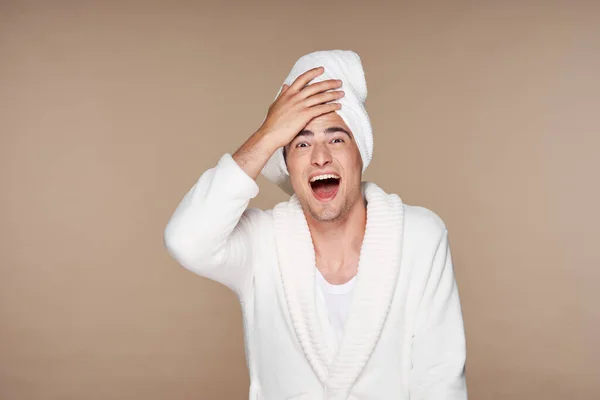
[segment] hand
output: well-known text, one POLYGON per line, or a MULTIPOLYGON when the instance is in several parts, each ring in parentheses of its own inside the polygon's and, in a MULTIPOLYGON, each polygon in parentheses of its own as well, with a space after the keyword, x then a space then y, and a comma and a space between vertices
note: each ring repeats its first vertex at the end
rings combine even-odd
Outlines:
POLYGON ((338 80, 332 79, 308 85, 310 81, 324 72, 324 67, 319 67, 307 71, 295 79, 291 86, 284 84, 281 93, 270 106, 265 120, 259 130, 266 135, 279 147, 285 146, 315 117, 340 109, 341 103, 327 103, 345 96, 342 90, 326 92, 328 90, 340 87, 342 82, 338 80))

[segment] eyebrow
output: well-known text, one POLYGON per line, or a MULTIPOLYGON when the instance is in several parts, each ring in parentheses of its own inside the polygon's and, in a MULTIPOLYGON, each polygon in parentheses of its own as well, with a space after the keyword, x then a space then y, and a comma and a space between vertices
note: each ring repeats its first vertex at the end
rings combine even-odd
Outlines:
MULTIPOLYGON (((341 127, 337 126, 332 126, 334 127, 329 127, 325 129, 324 133, 329 134, 337 132, 342 132, 346 134, 352 140, 352 136, 348 131, 341 127)), ((304 129, 297 134, 294 138, 295 139, 300 136, 314 136, 314 132, 310 130, 304 129)))

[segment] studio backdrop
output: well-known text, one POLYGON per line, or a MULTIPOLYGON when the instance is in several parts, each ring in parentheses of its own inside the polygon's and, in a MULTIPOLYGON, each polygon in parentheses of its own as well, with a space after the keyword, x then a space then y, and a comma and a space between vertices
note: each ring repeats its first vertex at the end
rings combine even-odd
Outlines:
MULTIPOLYGON (((0 398, 9 400, 108 399, 247 399, 249 379, 245 362, 241 311, 235 295, 225 287, 190 273, 170 258, 163 244, 163 231, 174 209, 199 176, 226 152, 232 153, 258 128, 283 79, 299 56, 320 49, 350 49, 361 55, 368 86, 367 108, 374 130, 374 158, 363 177, 400 196, 406 204, 426 206, 442 217, 448 228, 466 329, 468 397, 475 400, 554 400, 599 398, 600 212, 600 118, 600 3, 575 1, 385 2, 348 1, 262 2, 0 2, 0 398)), ((260 193, 250 206, 269 208, 287 196, 260 176, 260 193)))

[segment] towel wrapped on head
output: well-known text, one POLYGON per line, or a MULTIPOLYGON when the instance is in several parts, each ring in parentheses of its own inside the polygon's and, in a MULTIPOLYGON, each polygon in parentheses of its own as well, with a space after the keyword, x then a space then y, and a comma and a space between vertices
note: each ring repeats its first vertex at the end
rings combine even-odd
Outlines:
MULTIPOLYGON (((372 159, 373 147, 373 137, 371 124, 364 105, 367 95, 367 89, 365 76, 361 60, 358 54, 349 50, 322 50, 307 54, 298 59, 283 84, 291 85, 298 76, 309 70, 320 66, 324 67, 324 72, 309 82, 309 84, 331 79, 341 79, 345 96, 334 101, 342 104, 341 109, 335 110, 344 121, 351 131, 360 153, 363 165, 362 169, 363 173, 372 159)), ((270 158, 261 172, 264 177, 277 185, 289 195, 294 193, 283 155, 283 148, 278 148, 270 158)), ((283 86, 282 84, 277 93, 275 100, 279 95, 283 86)))

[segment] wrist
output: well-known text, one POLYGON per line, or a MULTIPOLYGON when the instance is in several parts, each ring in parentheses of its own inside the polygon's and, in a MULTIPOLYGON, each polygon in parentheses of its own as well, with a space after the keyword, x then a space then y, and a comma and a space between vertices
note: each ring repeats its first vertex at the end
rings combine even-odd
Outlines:
POLYGON ((256 135, 256 142, 259 146, 265 155, 269 158, 274 154, 276 150, 283 146, 277 139, 277 135, 273 132, 261 129, 260 129, 253 135, 256 135))

